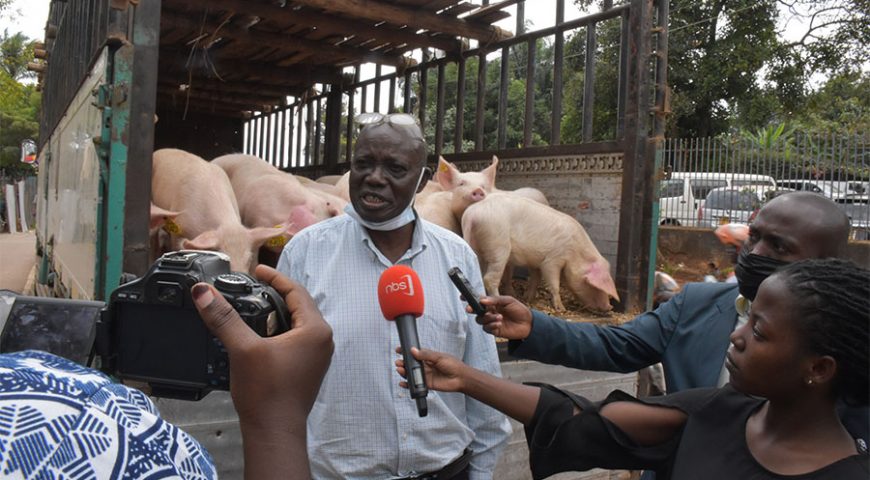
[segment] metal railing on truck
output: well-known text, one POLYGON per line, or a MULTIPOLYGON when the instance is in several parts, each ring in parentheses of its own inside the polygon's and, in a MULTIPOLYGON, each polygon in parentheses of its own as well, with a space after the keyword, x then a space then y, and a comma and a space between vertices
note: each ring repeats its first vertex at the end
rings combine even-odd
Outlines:
MULTIPOLYGON (((607 190, 609 196, 620 198, 615 218, 599 221, 601 231, 589 234, 611 243, 604 255, 617 265, 616 284, 627 305, 644 305, 649 273, 650 238, 655 238, 654 205, 656 150, 664 131, 667 42, 667 1, 636 0, 617 7, 606 1, 602 11, 572 20, 564 20, 565 0, 556 1, 556 25, 533 32, 525 32, 525 9, 534 3, 517 1, 517 36, 471 49, 451 58, 423 51, 422 62, 401 71, 377 64, 373 78, 361 80, 361 67, 347 68, 343 85, 325 85, 295 99, 291 105, 256 115, 246 122, 244 152, 260 157, 279 168, 310 177, 346 172, 356 131, 352 120, 356 114, 369 111, 403 111, 417 116, 430 147, 430 161, 441 155, 468 170, 496 154, 501 160, 501 175, 550 173, 572 175, 614 175, 616 186, 607 190), (566 102, 565 92, 574 92, 566 102)), ((564 206, 575 211, 578 204, 595 204, 579 198, 565 199, 564 206)))

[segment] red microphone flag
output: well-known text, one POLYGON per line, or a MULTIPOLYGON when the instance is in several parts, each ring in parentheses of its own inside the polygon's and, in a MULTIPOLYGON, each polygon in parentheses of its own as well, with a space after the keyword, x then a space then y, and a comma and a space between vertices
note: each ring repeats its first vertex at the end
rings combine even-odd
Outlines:
POLYGON ((409 314, 418 317, 423 316, 424 306, 424 298, 422 286, 418 276, 414 270, 404 265, 395 265, 387 269, 381 276, 378 285, 378 300, 384 317, 388 320, 392 320, 401 315, 409 314))

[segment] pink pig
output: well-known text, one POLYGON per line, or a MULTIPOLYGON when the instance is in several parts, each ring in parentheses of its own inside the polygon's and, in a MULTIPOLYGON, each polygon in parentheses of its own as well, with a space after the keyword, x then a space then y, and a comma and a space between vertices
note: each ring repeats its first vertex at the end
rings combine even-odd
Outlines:
POLYGON ((211 162, 224 170, 228 175, 239 206, 242 223, 250 227, 272 227, 276 225, 287 224, 287 229, 282 240, 275 240, 267 243, 266 248, 279 254, 288 239, 304 228, 325 219, 342 214, 346 201, 318 187, 331 187, 322 183, 312 188, 305 186, 316 182, 304 178, 304 184, 298 177, 281 171, 255 156, 239 154, 231 154, 216 158, 211 162))
POLYGON ((487 294, 495 295, 499 294, 499 284, 508 264, 529 267, 530 277, 527 297, 536 291, 542 277, 551 296, 554 309, 565 310, 559 293, 560 281, 564 278, 569 290, 587 307, 601 311, 611 311, 610 298, 619 299, 610 271, 609 263, 600 254, 579 222, 572 217, 540 203, 510 192, 492 192, 485 200, 469 206, 462 218, 461 224, 464 238, 477 254, 482 268, 487 294))
POLYGON ((152 184, 152 202, 161 208, 179 214, 173 218, 163 214, 164 228, 171 233, 171 246, 172 250, 185 249, 222 251, 230 257, 231 268, 235 271, 251 272, 256 264, 256 250, 269 239, 281 235, 286 227, 248 229, 242 225, 236 200, 228 177, 222 169, 193 154, 178 149, 160 149, 153 153, 152 184))
POLYGON ((461 235, 460 219, 468 206, 484 199, 486 195, 495 189, 495 178, 498 162, 497 158, 493 157, 493 163, 480 172, 460 172, 455 166, 444 159, 440 158, 437 172, 435 176, 435 181, 416 197, 416 209, 420 216, 429 221, 461 235))

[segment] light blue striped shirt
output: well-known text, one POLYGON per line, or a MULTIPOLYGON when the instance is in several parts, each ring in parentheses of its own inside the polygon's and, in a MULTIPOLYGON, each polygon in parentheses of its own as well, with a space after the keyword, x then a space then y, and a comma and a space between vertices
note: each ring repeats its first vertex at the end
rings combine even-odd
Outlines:
MULTIPOLYGON (((420 418, 407 390, 399 386, 401 378, 395 371, 396 347, 400 344, 396 327, 382 316, 377 297, 377 285, 381 274, 393 264, 377 249, 364 227, 345 214, 306 228, 285 245, 277 269, 305 286, 334 330, 335 352, 308 421, 308 446, 313 478, 381 479, 437 471, 462 454, 466 446, 472 448, 471 479, 489 479, 511 429, 506 416, 460 393, 428 392, 428 416, 420 418)), ((420 277, 425 299, 424 315, 417 320, 421 347, 451 354, 477 369, 501 376, 494 339, 478 326, 446 273, 453 265, 461 268, 477 292, 485 291, 475 254, 461 238, 439 226, 417 219, 411 247, 397 262, 412 267, 420 277)))

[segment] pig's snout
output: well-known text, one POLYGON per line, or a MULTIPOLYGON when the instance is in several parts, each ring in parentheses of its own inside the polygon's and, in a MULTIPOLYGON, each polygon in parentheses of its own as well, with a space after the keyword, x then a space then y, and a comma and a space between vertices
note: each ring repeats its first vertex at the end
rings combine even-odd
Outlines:
POLYGON ((486 198, 486 193, 482 188, 478 187, 473 190, 470 194, 470 200, 473 202, 478 202, 486 198))

